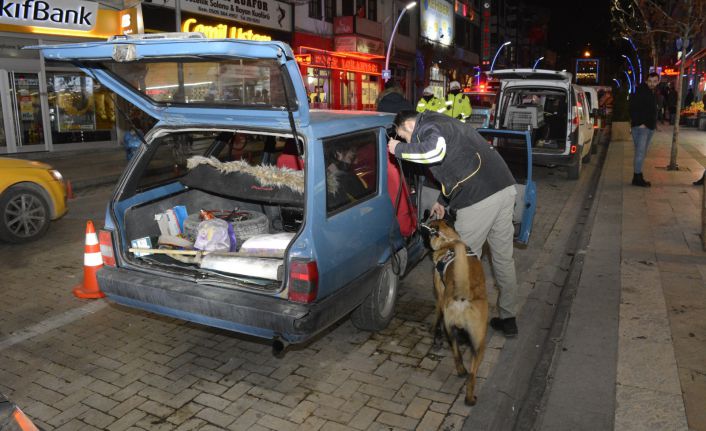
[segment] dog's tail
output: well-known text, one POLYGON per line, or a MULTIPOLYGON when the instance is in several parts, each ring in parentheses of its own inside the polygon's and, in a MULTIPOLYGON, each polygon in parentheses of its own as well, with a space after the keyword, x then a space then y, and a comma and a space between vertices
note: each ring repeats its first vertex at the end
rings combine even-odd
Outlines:
POLYGON ((454 244, 454 251, 455 255, 454 264, 455 268, 453 276, 454 276, 454 297, 457 299, 471 300, 469 278, 470 268, 466 254, 466 246, 462 241, 458 240, 454 244))

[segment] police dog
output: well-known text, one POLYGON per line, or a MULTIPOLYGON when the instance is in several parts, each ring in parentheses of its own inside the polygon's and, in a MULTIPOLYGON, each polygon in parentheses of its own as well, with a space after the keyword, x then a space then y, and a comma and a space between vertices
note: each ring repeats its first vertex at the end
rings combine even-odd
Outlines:
POLYGON ((437 329, 442 317, 446 334, 450 343, 458 376, 467 376, 467 371, 463 364, 457 338, 460 329, 468 334, 471 344, 470 374, 467 381, 465 403, 469 405, 475 405, 477 399, 474 394, 477 372, 485 351, 485 340, 487 329, 488 306, 483 267, 477 256, 467 254, 467 248, 456 231, 444 220, 434 220, 427 225, 430 246, 433 251, 432 258, 434 265, 434 287, 437 301, 432 331, 436 343, 438 335, 437 329))

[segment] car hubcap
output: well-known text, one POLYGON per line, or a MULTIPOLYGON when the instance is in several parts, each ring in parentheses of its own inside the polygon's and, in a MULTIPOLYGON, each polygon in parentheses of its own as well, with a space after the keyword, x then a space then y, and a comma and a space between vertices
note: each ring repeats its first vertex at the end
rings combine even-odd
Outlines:
POLYGON ((39 233, 46 222, 46 215, 44 207, 38 198, 29 194, 22 194, 17 196, 8 203, 5 210, 5 225, 12 234, 21 237, 30 237, 39 233))
POLYGON ((381 288, 378 303, 378 308, 382 316, 388 316, 392 309, 394 304, 395 294, 395 285, 394 278, 390 274, 390 269, 385 269, 382 275, 382 279, 380 284, 381 288))

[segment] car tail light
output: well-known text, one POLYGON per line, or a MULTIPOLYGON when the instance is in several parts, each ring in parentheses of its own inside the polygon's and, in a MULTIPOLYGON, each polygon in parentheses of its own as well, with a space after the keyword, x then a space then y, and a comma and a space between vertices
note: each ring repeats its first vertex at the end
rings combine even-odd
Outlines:
POLYGON ((573 154, 577 152, 577 146, 575 145, 571 145, 570 150, 570 154, 573 154))
POLYGON ((102 259, 104 265, 114 267, 116 266, 116 262, 114 252, 112 237, 112 232, 107 230, 100 230, 99 235, 99 242, 102 259))
POLYGON ((318 292, 318 269, 315 261, 308 261, 294 260, 290 263, 289 274, 289 285, 288 296, 290 301, 302 303, 310 303, 315 300, 318 292))

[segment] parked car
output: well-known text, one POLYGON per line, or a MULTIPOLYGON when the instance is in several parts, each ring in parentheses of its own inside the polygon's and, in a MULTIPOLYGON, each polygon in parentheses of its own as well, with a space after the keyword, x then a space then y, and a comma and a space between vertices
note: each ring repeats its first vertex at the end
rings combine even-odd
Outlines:
POLYGON ((590 162, 593 129, 585 93, 581 87, 571 83, 571 74, 564 71, 556 71, 536 69, 509 69, 490 72, 489 77, 502 82, 494 124, 494 128, 514 130, 532 130, 533 161, 540 164, 567 166, 569 179, 578 179, 582 168, 582 163, 590 162))
POLYGON ((12 402, 1 393, 0 394, 0 431, 38 431, 38 428, 34 424, 15 403, 12 402))
POLYGON ((123 174, 108 205, 104 229, 98 234, 105 267, 98 272, 99 286, 112 302, 271 340, 274 353, 281 353, 288 343, 302 343, 350 313, 355 327, 372 331, 384 329, 393 317, 399 279, 426 253, 417 226, 420 209, 431 206, 419 192, 423 179, 416 165, 404 166, 403 173, 387 152, 388 136, 394 132, 392 114, 310 110, 303 81, 291 48, 284 43, 205 39, 197 34, 149 36, 122 36, 99 42, 42 47, 44 58, 78 64, 85 72, 157 120, 123 174), (188 248, 223 241, 229 248, 203 252, 188 248), (179 212, 185 215, 180 239, 165 234, 164 230, 180 230, 179 212), (224 220, 228 228, 207 227, 210 216, 224 220), (176 242, 186 250, 173 249, 176 242))
POLYGON ((35 240, 43 236, 49 228, 51 220, 55 220, 61 217, 67 212, 66 197, 66 188, 61 173, 50 166, 40 162, 1 157, 0 162, 0 223, 0 240, 13 243, 21 243, 35 240))

